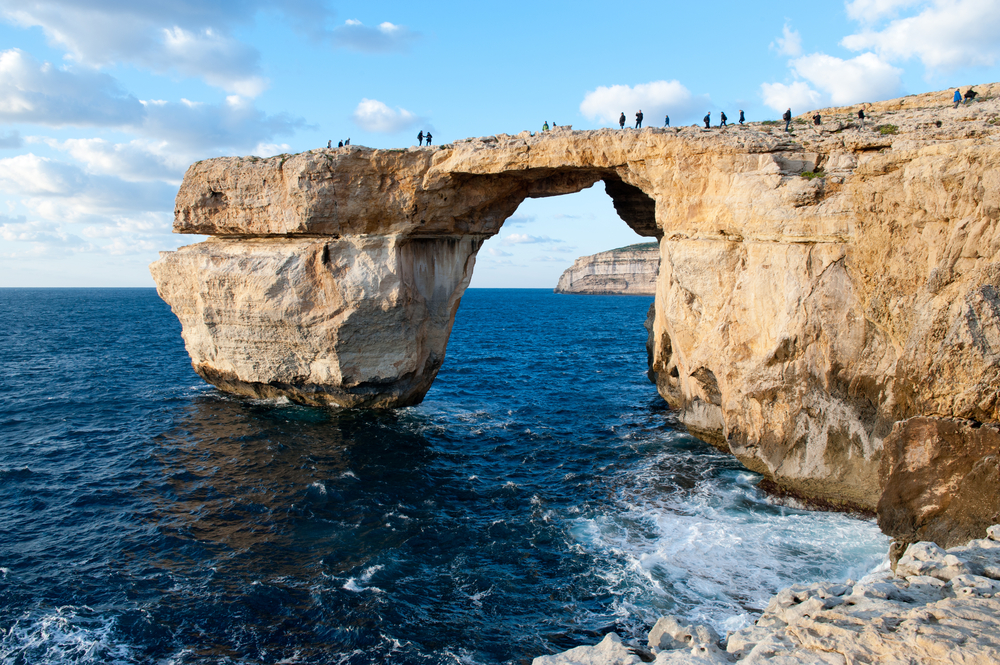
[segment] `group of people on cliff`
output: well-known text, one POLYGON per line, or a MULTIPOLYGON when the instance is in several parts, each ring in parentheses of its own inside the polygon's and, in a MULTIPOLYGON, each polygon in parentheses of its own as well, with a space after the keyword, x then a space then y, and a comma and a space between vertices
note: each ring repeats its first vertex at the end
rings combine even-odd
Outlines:
MULTIPOLYGON (((978 94, 971 86, 964 94, 964 102, 967 104, 973 102, 978 94)), ((957 108, 963 101, 963 95, 961 92, 960 88, 956 88, 953 99, 954 103, 953 108, 957 108)))
MULTIPOLYGON (((345 139, 347 140, 342 140, 338 142, 338 148, 344 147, 350 145, 350 138, 345 139)), ((330 149, 332 148, 332 140, 328 140, 328 144, 327 148, 330 149)))
POLYGON ((426 140, 426 145, 428 146, 432 145, 432 139, 433 137, 430 131, 425 132, 422 130, 417 134, 418 141, 418 145, 422 146, 424 141, 426 140))
MULTIPOLYGON (((641 128, 644 117, 641 108, 635 115, 635 129, 641 128)), ((720 112, 720 127, 727 127, 728 118, 724 112, 720 112)), ((711 112, 708 112, 703 119, 706 129, 711 128, 711 112)), ((619 125, 622 130, 626 123, 626 115, 622 110, 619 120, 619 125)), ((742 109, 739 112, 739 124, 742 125, 745 123, 745 115, 742 109)), ((670 118, 669 114, 665 114, 664 121, 664 127, 670 127, 670 118)))

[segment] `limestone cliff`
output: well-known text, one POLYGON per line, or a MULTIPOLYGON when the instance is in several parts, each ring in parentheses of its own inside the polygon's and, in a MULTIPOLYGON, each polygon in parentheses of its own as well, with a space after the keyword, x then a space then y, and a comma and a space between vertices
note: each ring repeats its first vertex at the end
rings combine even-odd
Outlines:
MULTIPOLYGON (((175 232, 213 235, 212 240, 166 253, 151 268, 160 293, 178 315, 195 371, 224 390, 251 395, 282 395, 306 403, 388 407, 419 402, 443 361, 450 327, 480 246, 526 198, 572 193, 602 180, 621 218, 640 234, 659 240, 660 263, 650 347, 657 388, 690 430, 766 476, 773 489, 816 501, 879 512, 883 529, 914 542, 929 533, 946 546, 969 538, 1000 519, 997 443, 980 426, 1000 422, 1000 98, 952 109, 947 91, 869 107, 867 127, 856 127, 854 108, 825 111, 822 127, 796 123, 792 134, 764 123, 710 130, 696 128, 526 132, 402 150, 376 150, 354 146, 268 158, 223 158, 200 162, 189 168, 176 200, 175 232), (979 506, 948 498, 956 488, 982 489, 979 506), (930 458, 960 459, 941 472, 930 458)), ((986 99, 1000 92, 995 85, 978 87, 986 99)))
POLYGON ((574 294, 655 295, 656 281, 659 265, 659 248, 657 243, 646 243, 633 245, 578 258, 560 277, 555 289, 555 293, 574 294))

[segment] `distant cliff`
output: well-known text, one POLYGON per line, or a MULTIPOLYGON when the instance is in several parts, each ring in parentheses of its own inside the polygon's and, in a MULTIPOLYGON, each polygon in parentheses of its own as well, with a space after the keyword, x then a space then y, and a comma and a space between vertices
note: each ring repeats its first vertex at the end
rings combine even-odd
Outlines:
POLYGON ((578 258, 571 267, 562 274, 555 289, 555 293, 599 295, 603 294, 618 295, 654 295, 659 265, 659 253, 658 244, 654 242, 637 244, 578 258))

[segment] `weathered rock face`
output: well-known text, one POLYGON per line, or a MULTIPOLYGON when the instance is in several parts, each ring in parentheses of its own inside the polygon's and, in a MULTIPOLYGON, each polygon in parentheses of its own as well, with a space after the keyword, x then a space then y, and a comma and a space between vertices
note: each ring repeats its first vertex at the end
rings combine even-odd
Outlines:
MULTIPOLYGON (((869 128, 852 127, 853 109, 827 111, 822 128, 798 125, 793 136, 764 124, 708 131, 697 128, 552 132, 472 139, 443 146, 388 151, 353 147, 262 159, 221 158, 192 165, 177 196, 175 232, 210 234, 213 240, 165 254, 151 267, 160 292, 180 318, 195 370, 224 390, 317 403, 392 407, 420 401, 442 363, 451 322, 481 245, 526 198, 572 193, 602 180, 621 218, 640 234, 659 239, 660 264, 650 346, 656 385, 690 430, 765 475, 776 489, 832 505, 889 513, 891 505, 912 513, 883 523, 905 525, 903 538, 951 517, 940 500, 933 511, 882 493, 910 446, 923 446, 934 427, 908 429, 900 452, 884 463, 885 442, 896 423, 910 418, 1000 422, 1000 149, 1000 98, 953 110, 945 93, 869 108, 869 128)), ((980 450, 960 429, 950 451, 980 450)), ((928 483, 964 482, 924 474, 928 483)))
POLYGON ((656 282, 659 266, 659 249, 656 242, 625 247, 578 258, 571 267, 561 275, 555 289, 556 293, 572 294, 655 295, 656 282))

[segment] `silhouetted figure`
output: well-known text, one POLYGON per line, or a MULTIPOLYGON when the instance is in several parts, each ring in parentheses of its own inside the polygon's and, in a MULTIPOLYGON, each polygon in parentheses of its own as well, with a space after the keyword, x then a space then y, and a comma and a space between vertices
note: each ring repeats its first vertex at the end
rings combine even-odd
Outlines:
POLYGON ((328 140, 328 149, 332 148, 332 140, 328 140))
POLYGON ((418 146, 422 146, 424 138, 424 134, 422 130, 418 133, 418 146))
POLYGON ((738 121, 740 125, 743 125, 745 120, 744 111, 740 109, 739 114, 739 119, 738 121))
POLYGON ((428 131, 425 135, 426 145, 429 146, 432 144, 432 134, 428 131))
POLYGON ((344 146, 344 142, 342 140, 338 142, 338 148, 342 148, 344 146))
POLYGON ((862 127, 864 126, 865 119, 866 117, 864 111, 864 109, 859 109, 857 115, 859 120, 862 127))
POLYGON ((975 91, 970 87, 964 95, 965 104, 966 103, 972 102, 979 93, 975 91))
POLYGON ((705 129, 710 128, 710 112, 705 115, 703 119, 703 120, 705 124, 705 129))
POLYGON ((812 119, 813 119, 814 125, 818 126, 821 125, 821 115, 819 114, 815 114, 817 115, 814 115, 812 119))
POLYGON ((962 101, 962 94, 959 88, 956 88, 953 98, 954 104, 953 108, 957 108, 962 101))
POLYGON ((350 138, 347 138, 344 143, 345 146, 349 146, 350 144, 350 138))
POLYGON ((622 112, 619 119, 619 124, 621 129, 623 129, 626 121, 626 117, 624 113, 625 112, 622 112))
POLYGON ((549 130, 549 126, 546 120, 543 123, 542 130, 543 132, 549 130))
POLYGON ((670 126, 670 122, 669 115, 665 115, 665 127, 669 127, 670 126))
POLYGON ((786 122, 785 131, 788 132, 791 130, 789 128, 792 117, 791 111, 789 107, 783 115, 782 118, 786 122))
POLYGON ((641 128, 641 126, 643 118, 643 114, 641 110, 641 109, 636 113, 635 118, 636 116, 636 121, 635 128, 641 128))
POLYGON ((727 117, 725 113, 724 112, 720 112, 720 127, 724 127, 727 126, 727 117))

